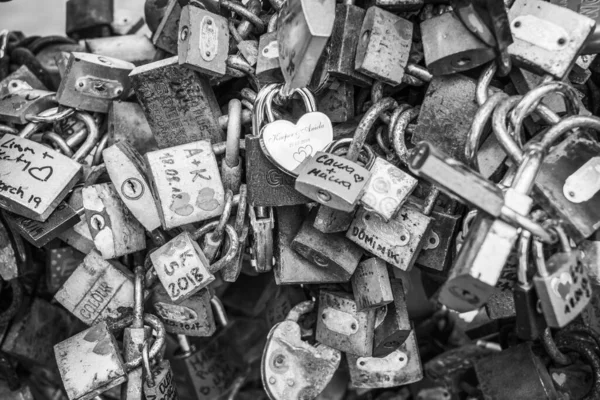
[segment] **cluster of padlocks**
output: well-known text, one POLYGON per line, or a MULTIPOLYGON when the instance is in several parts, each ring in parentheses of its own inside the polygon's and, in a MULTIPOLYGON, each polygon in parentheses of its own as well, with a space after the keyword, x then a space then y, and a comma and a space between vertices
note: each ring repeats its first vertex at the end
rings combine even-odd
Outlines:
POLYGON ((600 2, 593 0, 354 0, 148 0, 137 10, 125 7, 128 0, 67 0, 66 36, 29 36, 5 29, 0 35, 0 400, 343 400, 557 400, 600 399, 600 248, 600 88, 600 27, 600 2))

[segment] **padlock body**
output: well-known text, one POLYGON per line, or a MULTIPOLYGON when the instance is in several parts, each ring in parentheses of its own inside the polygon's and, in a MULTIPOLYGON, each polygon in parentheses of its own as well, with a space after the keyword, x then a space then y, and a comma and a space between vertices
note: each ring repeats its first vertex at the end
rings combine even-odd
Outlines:
POLYGON ((170 229, 186 224, 197 222, 221 215, 224 205, 224 191, 217 163, 209 141, 202 140, 147 153, 145 156, 152 186, 163 228, 170 229))
POLYGON ((113 21, 114 3, 98 0, 68 0, 66 3, 66 32, 68 36, 73 37, 77 33, 79 38, 82 33, 91 29, 110 25, 113 21))
POLYGON ((391 282, 391 288, 393 295, 393 301, 387 304, 387 312, 382 322, 374 329, 373 348, 373 356, 378 357, 386 356, 400 347, 409 337, 412 331, 412 327, 410 322, 406 300, 406 290, 401 280, 393 279, 391 282))
POLYGON ((107 148, 121 141, 126 142, 132 146, 142 155, 157 149, 158 145, 154 137, 141 107, 137 103, 120 101, 113 101, 109 107, 108 114, 108 136, 107 148))
POLYGON ((28 124, 27 115, 36 115, 52 107, 56 106, 56 102, 55 95, 51 92, 44 90, 31 89, 18 91, 14 93, 7 93, 0 98, 0 121, 17 124, 28 124))
POLYGON ((260 83, 264 85, 270 83, 280 83, 284 80, 279 61, 279 51, 277 39, 277 31, 265 33, 259 37, 256 67, 256 74, 260 83))
POLYGON ((158 26, 152 36, 152 42, 157 48, 162 50, 169 54, 176 55, 178 51, 179 22, 182 8, 178 0, 169 0, 168 4, 158 26))
POLYGON ((156 50, 151 41, 145 35, 131 34, 120 36, 114 36, 106 38, 101 38, 87 39, 85 42, 88 51, 93 54, 114 58, 129 62, 137 66, 151 62, 155 56, 156 50))
POLYGON ((393 298, 386 262, 378 258, 374 257, 365 260, 360 263, 352 276, 351 282, 354 295, 358 310, 380 307, 392 302, 393 298))
POLYGON ((146 381, 145 380, 143 388, 144 390, 144 395, 147 400, 178 400, 177 389, 173 381, 173 373, 170 366, 170 362, 168 360, 164 360, 154 367, 151 372, 154 378, 155 382, 153 386, 146 381))
POLYGON ((522 340, 531 341, 539 339, 543 331, 547 327, 543 314, 538 311, 538 306, 539 298, 533 285, 515 285, 513 293, 516 312, 515 329, 517 336, 522 340))
POLYGON ((73 160, 38 143, 9 134, 5 134, 0 140, 0 170, 4 171, 0 184, 0 207, 28 218, 42 222, 46 220, 77 182, 80 176, 82 166, 73 160))
POLYGON ((151 299, 151 303, 157 317, 159 317, 165 326, 166 331, 175 334, 182 334, 188 336, 210 336, 215 332, 216 328, 214 317, 210 302, 210 294, 208 290, 204 289, 198 292, 185 300, 175 304, 170 298, 165 288, 161 285, 157 285, 153 290, 151 299))
POLYGON ((436 211, 434 210, 431 215, 433 221, 429 235, 416 261, 419 266, 442 272, 446 271, 454 255, 454 251, 453 247, 461 216, 450 214, 440 210, 436 211))
POLYGON ((62 286, 75 270, 83 261, 85 255, 72 247, 68 246, 48 250, 46 260, 46 284, 50 293, 55 294, 62 286))
POLYGON ((428 235, 432 223, 432 219, 424 215, 412 204, 404 204, 395 218, 386 223, 379 215, 362 209, 357 212, 347 233, 346 237, 377 257, 404 271, 410 270, 414 264, 424 244, 424 240, 428 235))

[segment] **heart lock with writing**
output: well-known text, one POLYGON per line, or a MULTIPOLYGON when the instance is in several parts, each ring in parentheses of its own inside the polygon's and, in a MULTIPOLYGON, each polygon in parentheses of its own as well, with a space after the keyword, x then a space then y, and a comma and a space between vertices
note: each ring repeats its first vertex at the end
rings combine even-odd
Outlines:
POLYGON ((298 176, 297 169, 303 161, 310 158, 330 144, 333 139, 333 129, 330 119, 323 113, 316 111, 316 105, 314 97, 306 88, 293 90, 291 95, 298 94, 303 101, 307 111, 295 124, 285 120, 275 120, 272 105, 275 95, 280 94, 283 86, 277 86, 266 95, 265 110, 269 123, 262 128, 260 140, 261 147, 265 155, 271 162, 285 173, 292 176, 298 176))
POLYGON ((314 307, 314 301, 306 301, 298 304, 290 311, 285 321, 276 324, 269 333, 261 362, 261 373, 264 388, 271 400, 298 399, 305 399, 314 398, 325 389, 338 367, 341 359, 341 351, 320 343, 313 346, 301 340, 301 328, 298 321, 301 316, 311 312, 314 307))

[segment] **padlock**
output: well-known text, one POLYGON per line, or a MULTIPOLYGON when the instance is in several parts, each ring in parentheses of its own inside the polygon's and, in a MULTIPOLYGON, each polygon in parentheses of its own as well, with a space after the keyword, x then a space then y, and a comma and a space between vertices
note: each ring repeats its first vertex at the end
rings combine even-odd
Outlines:
POLYGON ((423 378, 423 371, 415 332, 411 330, 410 334, 404 343, 389 354, 382 357, 361 357, 348 353, 347 358, 351 380, 351 386, 354 388, 385 388, 410 384, 419 381, 423 378))
MULTIPOLYGON (((5 173, 0 181, 1 186, 0 206, 12 212, 41 222, 45 221, 68 192, 77 182, 80 176, 82 167, 79 163, 88 153, 99 139, 99 132, 92 118, 87 114, 79 113, 75 114, 83 120, 88 128, 88 134, 84 143, 70 159, 42 145, 27 139, 39 128, 39 123, 29 123, 18 136, 7 134, 0 139, 0 166, 5 173), (31 193, 30 188, 36 188, 36 193, 31 193), (24 170, 20 164, 24 164, 24 170), (55 170, 61 172, 55 174, 55 170), (19 166, 17 171, 15 166, 19 166)), ((55 115, 56 109, 50 109, 41 113, 46 116, 55 115)))
POLYGON ((486 302, 485 309, 488 317, 492 320, 498 320, 506 318, 512 318, 516 317, 516 309, 514 301, 513 290, 517 283, 518 257, 516 249, 513 248, 502 271, 492 294, 486 302))
POLYGON ((357 310, 361 311, 365 309, 377 308, 388 304, 394 301, 386 262, 379 258, 371 257, 361 262, 354 272, 351 279, 352 289, 357 307, 357 310))
POLYGON ((80 252, 84 253, 89 253, 93 250, 95 250, 94 242, 89 229, 85 215, 81 215, 81 221, 71 228, 63 232, 59 236, 60 239, 80 252))
POLYGON ((68 246, 51 249, 47 250, 46 271, 46 286, 51 294, 55 294, 62 286, 70 276, 83 261, 85 255, 72 247, 68 246))
POLYGON ((69 337, 74 331, 74 320, 61 308, 51 304, 40 298, 35 297, 27 311, 16 316, 3 336, 3 341, 0 350, 16 358, 26 365, 36 364, 42 366, 51 366, 53 362, 53 356, 51 346, 69 337))
POLYGON ((589 68, 595 59, 596 54, 592 55, 582 55, 578 56, 572 69, 569 73, 568 78, 569 81, 574 84, 581 85, 586 84, 592 73, 589 68))
POLYGON ((269 90, 273 90, 274 86, 267 85, 257 95, 253 111, 252 136, 245 137, 246 149, 246 182, 248 189, 248 202, 250 206, 260 206, 264 207, 303 204, 307 203, 311 200, 294 190, 294 178, 283 172, 267 158, 261 144, 260 130, 262 126, 264 114, 264 106, 269 90))
POLYGON ((31 89, 47 91, 48 89, 31 71, 26 65, 21 65, 18 69, 7 76, 2 80, 0 80, 0 98, 4 98, 7 94, 14 94, 19 91, 24 90, 31 90, 31 89))
POLYGON ((169 360, 164 360, 152 367, 150 367, 149 357, 147 354, 147 345, 143 351, 143 356, 145 372, 145 379, 143 385, 144 396, 146 400, 178 400, 177 388, 176 387, 173 380, 173 372, 171 369, 169 360))
POLYGON ((4 223, 0 221, 0 261, 1 259, 0 276, 6 281, 8 281, 18 277, 21 273, 20 268, 21 263, 18 259, 9 229, 4 223))
POLYGON ((153 231, 161 225, 158 209, 151 192, 149 183, 146 178, 147 172, 143 158, 136 150, 133 146, 126 142, 118 142, 102 151, 103 159, 108 173, 114 186, 113 187, 124 204, 144 228, 149 231, 153 231))
POLYGON ((95 38, 85 40, 85 44, 88 51, 93 54, 117 59, 131 63, 137 66, 152 62, 155 56, 156 49, 150 40, 145 35, 131 34, 120 36, 114 36, 106 38, 95 38))
POLYGON ((241 102, 236 99, 231 99, 228 104, 227 142, 226 143, 225 156, 221 162, 221 177, 223 181, 224 188, 230 190, 235 194, 239 193, 243 171, 243 164, 242 159, 239 154, 240 140, 242 125, 242 109, 241 102))
POLYGON ((184 232, 179 235, 152 253, 150 257, 158 278, 166 290, 171 300, 179 302, 188 298, 215 280, 214 276, 209 270, 209 262, 197 243, 192 238, 188 232, 184 232))
POLYGON ((55 95, 51 92, 45 90, 27 89, 4 95, 0 99, 0 121, 3 122, 18 124, 27 124, 29 121, 28 116, 34 116, 57 105, 55 95))
POLYGON ((409 53, 412 43, 413 26, 410 21, 377 7, 371 7, 366 11, 359 35, 359 39, 356 50, 355 63, 356 71, 393 86, 401 84, 404 74, 404 70, 408 62, 409 53))
POLYGON ((519 239, 518 246, 518 256, 519 260, 518 271, 518 283, 513 287, 514 307, 516 312, 515 327, 516 335, 522 340, 538 340, 546 326, 545 320, 540 308, 538 296, 534 287, 533 283, 529 281, 528 273, 529 259, 529 253, 531 245, 531 236, 527 231, 523 231, 519 239))
POLYGON ((209 141, 202 140, 147 153, 145 158, 155 200, 156 200, 163 228, 170 229, 186 224, 202 221, 222 214, 224 205, 224 190, 215 156, 209 141))
MULTIPOLYGON (((330 208, 348 213, 354 210, 357 203, 361 197, 371 176, 370 171, 355 162, 326 151, 319 151, 301 165, 295 185, 296 190, 310 198, 330 208)), ((333 150, 348 140, 339 140, 331 143, 326 150, 333 150)), ((373 160, 373 155, 371 149, 365 146, 369 153, 367 167, 373 160)))
POLYGON ((130 87, 128 76, 136 66, 132 63, 114 58, 86 53, 76 52, 70 54, 65 73, 56 95, 57 102, 61 105, 89 111, 106 113, 111 101, 124 98, 129 95, 130 87))
MULTIPOLYGON (((125 328, 123 334, 123 338, 124 360, 128 362, 132 361, 139 357, 142 357, 142 349, 147 343, 150 336, 150 327, 144 327, 143 314, 144 316, 144 288, 145 284, 144 267, 140 266, 136 266, 134 270, 134 291, 133 314, 133 321, 131 326, 125 328)), ((143 400, 143 380, 142 375, 144 371, 141 367, 127 372, 127 380, 121 387, 121 397, 128 400, 143 400)))
POLYGON ((396 279, 391 279, 391 291, 393 295, 393 301, 388 304, 385 315, 380 323, 374 328, 373 347, 373 357, 379 357, 386 356, 397 349, 408 340, 412 331, 411 323, 409 319, 408 308, 406 300, 406 290, 402 280, 396 279))
POLYGON ((103 36, 110 36, 110 25, 113 21, 114 1, 84 0, 68 0, 66 4, 66 34, 76 40, 81 38, 103 36))
POLYGON ((558 399, 557 394, 551 378, 543 362, 533 351, 531 342, 527 342, 509 348, 505 350, 481 359, 475 362, 475 370, 484 398, 491 398, 501 400, 505 400, 521 398, 558 399))
POLYGON ((309 399, 316 398, 329 382, 339 365, 341 358, 340 351, 324 343, 319 343, 313 346, 301 340, 301 328, 298 321, 301 316, 312 311, 314 307, 314 301, 305 301, 295 306, 289 313, 285 321, 279 323, 273 327, 269 333, 261 362, 261 375, 264 388, 271 400, 280 400, 296 398, 304 398, 309 399))
POLYGON ((331 234, 324 234, 314 228, 313 225, 317 210, 313 210, 305 220, 300 230, 291 243, 291 248, 299 254, 317 266, 326 270, 333 275, 337 276, 343 281, 348 281, 356 269, 363 254, 363 250, 361 248, 350 241, 341 233, 331 234))
POLYGON ((274 274, 275 280, 278 285, 291 284, 330 283, 347 281, 347 278, 338 276, 331 271, 314 264, 301 256, 291 248, 291 242, 300 230, 308 214, 304 206, 290 206, 286 207, 277 207, 275 250, 275 256, 276 262, 274 268, 274 274))
POLYGON ((128 143, 142 155, 150 151, 156 150, 158 146, 142 109, 137 103, 118 101, 112 101, 109 107, 107 119, 108 131, 107 133, 108 137, 107 148, 121 141, 128 143))
MULTIPOLYGON (((600 15, 598 4, 593 0, 579 0, 575 1, 551 0, 550 3, 567 8, 573 11, 590 18, 598 23, 600 15)), ((589 38, 585 42, 584 47, 578 52, 583 55, 594 55, 598 53, 600 34, 600 30, 595 29, 589 38)))
POLYGON ((164 11, 160 10, 163 16, 157 27, 153 32, 152 39, 152 43, 159 49, 169 54, 174 55, 178 53, 179 22, 182 8, 178 0, 169 0, 164 11))
POLYGON ((179 64, 183 66, 197 71, 203 75, 221 77, 226 74, 226 63, 229 47, 229 32, 227 18, 190 4, 182 8, 179 22, 178 55, 179 64))
POLYGON ((446 76, 434 77, 428 88, 421 106, 416 127, 411 140, 414 145, 422 141, 427 141, 446 154, 462 162, 467 162, 465 155, 465 148, 468 142, 469 133, 473 119, 479 107, 475 99, 475 95, 477 84, 473 79, 457 74, 446 76))
POLYGON ((409 271, 414 264, 429 235, 432 223, 432 219, 421 213, 416 206, 410 203, 405 203, 400 209, 396 217, 387 223, 378 214, 361 209, 357 212, 347 233, 346 237, 374 255, 384 260, 393 266, 404 271, 409 271))
POLYGON ((552 255, 548 260, 544 259, 542 243, 536 238, 534 239, 535 259, 538 273, 533 280, 541 305, 544 316, 548 326, 555 328, 562 328, 578 316, 588 304, 592 295, 592 286, 584 266, 578 249, 572 250, 567 236, 562 227, 556 225, 555 229, 561 242, 562 251, 552 255))
POLYGON ((102 183, 84 187, 82 193, 86 219, 96 248, 105 259, 111 259, 142 250, 146 248, 146 240, 143 226, 131 213, 121 199, 112 183, 102 183))
POLYGON ((43 247, 66 230, 74 226, 80 221, 80 217, 77 211, 70 207, 68 203, 61 201, 45 222, 40 222, 24 217, 15 214, 5 213, 6 218, 10 220, 19 232, 23 238, 33 245, 39 248, 43 247))
POLYGON ((272 207, 255 207, 250 207, 248 211, 250 226, 252 257, 253 268, 259 273, 264 273, 272 270, 273 258, 273 240, 274 216, 272 207))
POLYGON ((111 323, 132 312, 134 285, 131 272, 122 265, 114 261, 104 260, 97 251, 92 251, 85 258, 83 262, 73 273, 54 296, 56 300, 75 316, 88 325, 92 325, 104 321, 111 323))
MULTIPOLYGON (((258 45, 258 49, 256 67, 256 75, 259 82, 263 85, 274 83, 280 83, 284 81, 282 71, 280 67, 279 56, 279 49, 277 39, 278 35, 274 24, 269 23, 267 33, 262 34, 259 38, 258 45)), ((275 22, 277 21, 277 13, 272 16, 275 22)))
POLYGON ((452 74, 472 69, 488 62, 495 58, 494 48, 487 45, 467 29, 454 12, 450 11, 425 20, 421 24, 421 29, 424 53, 427 69, 435 76, 452 74), (450 35, 457 40, 448 40, 446 35, 450 35))
POLYGON ((324 68, 327 74, 340 80, 355 85, 362 87, 369 87, 372 83, 372 78, 356 70, 354 63, 360 38, 360 28, 365 17, 365 10, 354 5, 354 1, 336 5, 335 14, 334 26, 324 54, 324 68))
MULTIPOLYGON (((116 1, 114 6, 113 19, 111 26, 114 35, 127 36, 132 36, 144 26, 144 20, 143 9, 142 11, 136 3, 135 6, 131 2, 125 1, 116 1)), ((148 38, 144 36, 144 40, 148 38)))
POLYGON ((209 140, 216 144, 224 140, 224 134, 218 122, 218 118, 221 114, 215 95, 207 79, 184 67, 179 65, 177 57, 172 57, 135 68, 130 74, 131 84, 135 92, 159 147, 163 148, 180 145, 200 140, 209 140))
POLYGON ((363 195, 360 201, 361 205, 367 210, 376 213, 383 218, 386 222, 395 217, 398 212, 404 203, 412 193, 416 187, 418 182, 415 178, 398 168, 381 157, 376 157, 374 162, 370 169, 371 177, 367 184, 363 195))
POLYGON ((375 310, 369 309, 358 312, 356 303, 351 294, 340 292, 333 292, 321 290, 319 297, 319 308, 317 316, 316 340, 321 343, 347 353, 363 357, 372 356, 375 319, 375 310))
POLYGON ((551 4, 535 0, 517 0, 510 9, 509 16, 514 42, 509 46, 508 51, 517 66, 522 66, 540 74, 549 74, 560 80, 565 78, 583 47, 588 38, 592 35, 596 24, 594 20, 567 9, 551 4))
POLYGON ((324 113, 333 123, 340 123, 350 121, 354 116, 355 107, 354 100, 355 90, 352 84, 342 81, 333 81, 317 98, 317 109, 324 113))
POLYGON ((277 20, 277 35, 279 62, 288 89, 304 88, 309 84, 316 65, 322 53, 333 30, 335 15, 335 1, 328 0, 318 3, 304 3, 299 0, 293 0, 285 3, 279 13, 277 20))
POLYGON ((211 295, 209 289, 203 289, 183 301, 176 303, 172 301, 163 285, 157 285, 153 289, 150 301, 157 316, 163 323, 167 332, 177 334, 181 334, 189 336, 212 336, 216 330, 216 326, 210 301, 211 295))

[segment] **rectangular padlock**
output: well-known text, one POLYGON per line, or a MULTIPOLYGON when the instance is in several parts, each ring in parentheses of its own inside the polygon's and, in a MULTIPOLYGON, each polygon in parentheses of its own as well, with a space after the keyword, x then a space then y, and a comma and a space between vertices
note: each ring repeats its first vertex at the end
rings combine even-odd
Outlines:
POLYGON ((431 228, 432 219, 422 214, 414 205, 407 203, 400 210, 395 218, 386 223, 378 214, 361 209, 357 212, 347 233, 346 237, 377 257, 381 258, 395 267, 405 271, 410 270, 416 261, 431 228))
POLYGON ((265 33, 259 37, 258 50, 256 68, 256 75, 260 83, 264 85, 271 83, 279 83, 284 81, 283 75, 281 71, 279 60, 279 52, 277 38, 277 31, 265 33))
POLYGON ((402 281, 394 278, 391 282, 391 291, 393 295, 393 301, 387 305, 387 310, 382 322, 374 329, 373 348, 373 356, 379 357, 386 356, 397 349, 408 340, 412 332, 412 327, 410 322, 406 300, 406 288, 402 281))
POLYGON ((0 170, 5 171, 0 180, 0 206, 12 212, 37 221, 45 221, 79 180, 82 168, 81 164, 38 143, 9 134, 5 134, 0 140, 0 170))
POLYGON ((168 4, 165 10, 164 15, 152 36, 152 42, 157 48, 175 56, 178 52, 179 22, 182 8, 180 4, 179 0, 169 0, 168 4))
POLYGON ((393 301, 392 289, 390 285, 390 279, 388 274, 386 262, 376 256, 365 260, 360 263, 354 273, 351 280, 353 292, 358 310, 361 311, 365 309, 376 308, 383 306, 393 301))
MULTIPOLYGON (((337 123, 346 122, 354 117, 355 106, 354 99, 355 92, 353 84, 341 81, 334 81, 317 97, 317 107, 318 111, 322 112, 330 119, 332 123, 337 123)), ((297 104, 298 102, 293 103, 297 104)))
POLYGON ((55 294, 83 261, 86 256, 72 247, 68 246, 48 250, 46 254, 46 284, 50 293, 55 294))
POLYGON ((0 122, 12 123, 21 125, 29 123, 26 116, 31 115, 36 115, 41 112, 57 105, 55 95, 55 93, 45 90, 30 89, 17 91, 13 93, 8 93, 0 98, 0 122))
POLYGON ((183 232, 151 254, 150 258, 160 281, 173 301, 180 302, 188 298, 215 280, 214 276, 209 271, 209 262, 197 243, 193 240, 188 232, 183 232))
POLYGON ((13 94, 19 91, 32 89, 39 90, 48 91, 48 89, 31 71, 26 65, 23 65, 0 81, 0 99, 9 94, 13 94))
POLYGON ((109 107, 108 111, 107 122, 108 129, 107 134, 108 135, 107 148, 118 142, 123 141, 128 143, 136 149, 139 153, 143 155, 149 151, 158 150, 158 145, 142 109, 138 103, 119 101, 113 101, 109 107))
POLYGON ((149 383, 147 378, 144 382, 144 396, 146 400, 178 400, 177 390, 173 380, 173 372, 171 369, 169 360, 164 360, 154 366, 151 372, 153 376, 154 384, 149 383))
POLYGON ((598 23, 600 20, 600 4, 595 0, 550 0, 550 3, 567 8, 573 11, 590 18, 596 22, 596 28, 586 42, 583 48, 580 52, 580 54, 587 55, 596 55, 600 47, 600 30, 598 27, 598 23))
POLYGON ((133 274, 122 265, 114 261, 108 261, 103 259, 98 252, 93 251, 85 257, 83 262, 73 273, 56 294, 54 298, 69 311, 87 325, 92 325, 104 321, 112 322, 121 318, 132 312, 134 296, 133 274))
POLYGON ((321 290, 319 297, 319 308, 317 316, 316 339, 319 342, 341 351, 363 357, 368 357, 372 355, 375 318, 375 310, 370 309, 358 312, 356 303, 351 294, 339 292, 332 292, 321 290))
POLYGON ((127 377, 123 360, 114 337, 104 321, 89 328, 78 334, 59 343, 54 346, 55 357, 64 387, 70 400, 91 400, 101 393, 126 381, 127 377))
POLYGON ((229 33, 228 22, 226 18, 190 4, 182 8, 179 24, 178 55, 179 64, 187 68, 198 71, 201 75, 220 77, 224 76, 226 72, 226 64, 229 47, 229 33))
POLYGON ((87 254, 96 249, 84 214, 79 222, 71 228, 61 233, 58 237, 67 244, 82 253, 87 254))
POLYGON ((135 68, 130 75, 132 85, 160 149, 201 140, 207 140, 217 143, 225 139, 224 133, 220 127, 218 119, 221 114, 215 95, 206 78, 202 78, 194 72, 178 64, 177 56, 158 61, 135 68))
POLYGON ((163 228, 170 229, 183 225, 206 220, 222 214, 224 205, 224 190, 215 156, 209 141, 203 140, 146 153, 145 158, 153 192, 158 208, 163 228))

